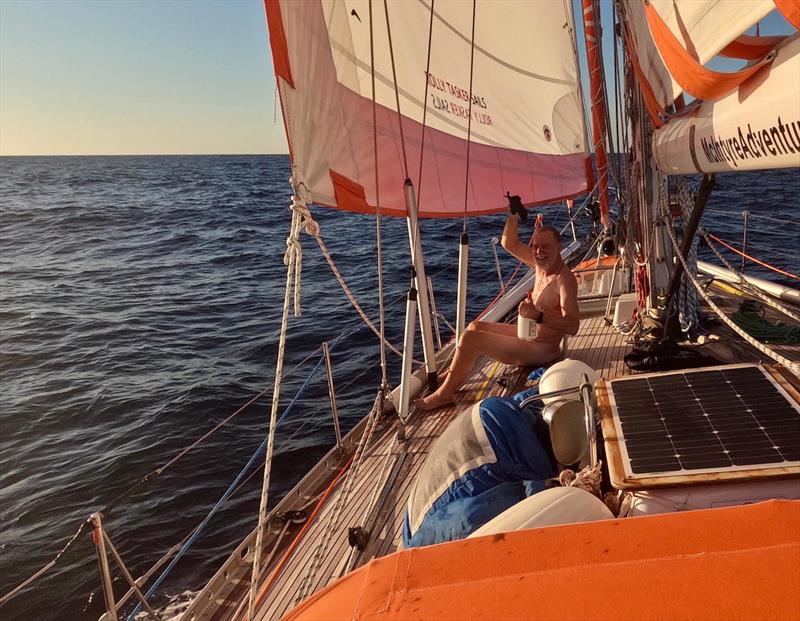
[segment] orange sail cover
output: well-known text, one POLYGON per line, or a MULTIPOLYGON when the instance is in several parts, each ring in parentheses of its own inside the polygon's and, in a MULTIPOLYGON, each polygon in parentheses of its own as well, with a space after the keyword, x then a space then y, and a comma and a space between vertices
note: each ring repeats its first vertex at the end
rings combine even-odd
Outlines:
POLYGON ((284 617, 285 621, 339 620, 460 619, 488 620, 511 619, 609 619, 800 620, 800 501, 771 501, 752 505, 550 527, 507 533, 398 552, 371 562, 323 590, 284 617))
POLYGON ((306 189, 311 202, 357 212, 374 213, 377 200, 374 138, 377 134, 377 182, 383 214, 405 215, 403 184, 407 174, 417 187, 420 217, 457 217, 505 210, 505 191, 520 195, 526 204, 546 203, 581 194, 587 190, 587 150, 572 30, 571 3, 560 0, 507 0, 501 3, 477 0, 473 40, 473 0, 451 0, 435 3, 432 26, 430 0, 388 1, 388 26, 384 3, 365 0, 265 0, 272 52, 295 179, 306 189), (377 132, 373 128, 372 67, 375 73, 377 132), (397 111, 394 73, 401 115, 397 111), (470 92, 470 66, 475 58, 470 92))

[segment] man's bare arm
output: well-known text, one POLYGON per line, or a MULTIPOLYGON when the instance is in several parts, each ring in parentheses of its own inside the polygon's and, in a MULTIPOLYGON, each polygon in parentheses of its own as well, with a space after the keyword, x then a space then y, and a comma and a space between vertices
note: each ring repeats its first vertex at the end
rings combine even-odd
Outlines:
POLYGON ((531 267, 537 267, 533 261, 530 247, 523 243, 519 239, 518 231, 519 217, 515 214, 511 214, 508 218, 504 227, 501 240, 501 246, 520 261, 531 267))
POLYGON ((579 311, 577 299, 577 283, 575 278, 571 272, 558 277, 561 314, 559 315, 551 311, 545 312, 541 323, 567 334, 574 335, 578 332, 579 324, 579 311))

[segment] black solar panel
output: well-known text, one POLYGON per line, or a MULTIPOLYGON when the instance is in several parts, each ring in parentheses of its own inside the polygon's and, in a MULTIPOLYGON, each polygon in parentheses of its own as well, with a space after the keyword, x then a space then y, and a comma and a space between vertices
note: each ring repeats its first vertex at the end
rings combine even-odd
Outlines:
POLYGON ((732 469, 762 465, 784 466, 789 462, 800 462, 800 409, 785 394, 761 367, 748 365, 616 380, 609 383, 612 401, 621 430, 624 448, 632 474, 732 469))

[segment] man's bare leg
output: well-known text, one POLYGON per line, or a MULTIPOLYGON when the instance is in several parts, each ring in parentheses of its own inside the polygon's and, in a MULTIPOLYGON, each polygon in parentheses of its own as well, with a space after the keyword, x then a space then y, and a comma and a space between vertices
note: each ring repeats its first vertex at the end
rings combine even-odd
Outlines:
MULTIPOLYGON (((496 334, 511 336, 516 336, 517 333, 516 326, 510 324, 502 323, 479 321, 476 320, 469 323, 464 332, 475 331, 496 334)), ((447 379, 451 369, 449 368, 438 375, 438 385, 441 386, 447 379)))
POLYGON ((558 346, 554 344, 523 341, 515 336, 476 329, 465 331, 457 348, 446 379, 435 392, 414 403, 424 411, 451 404, 455 393, 469 373, 480 355, 486 355, 502 363, 521 365, 546 364, 561 355, 558 346))

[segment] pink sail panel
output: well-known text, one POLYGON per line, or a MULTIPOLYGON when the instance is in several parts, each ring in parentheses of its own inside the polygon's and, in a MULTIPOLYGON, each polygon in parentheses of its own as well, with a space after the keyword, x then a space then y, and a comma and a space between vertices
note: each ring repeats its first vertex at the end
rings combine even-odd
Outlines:
POLYGON ((426 76, 430 5, 420 0, 387 3, 402 117, 402 137, 397 109, 384 2, 371 2, 376 90, 373 106, 370 43, 370 3, 366 0, 312 0, 301 2, 265 0, 273 55, 295 178, 302 183, 312 202, 352 211, 374 213, 377 205, 373 113, 377 116, 378 183, 382 214, 405 216, 403 187, 407 170, 419 193, 420 217, 459 217, 465 214, 465 187, 467 215, 494 213, 506 209, 505 191, 520 195, 526 204, 548 203, 586 192, 590 173, 571 34, 572 16, 563 0, 545 0, 535 3, 509 1, 499 5, 483 0, 477 2, 472 98, 469 91, 472 17, 472 0, 455 0, 437 3, 433 26, 430 71, 426 76), (467 172, 467 128, 470 115, 469 186, 465 186, 467 172))

